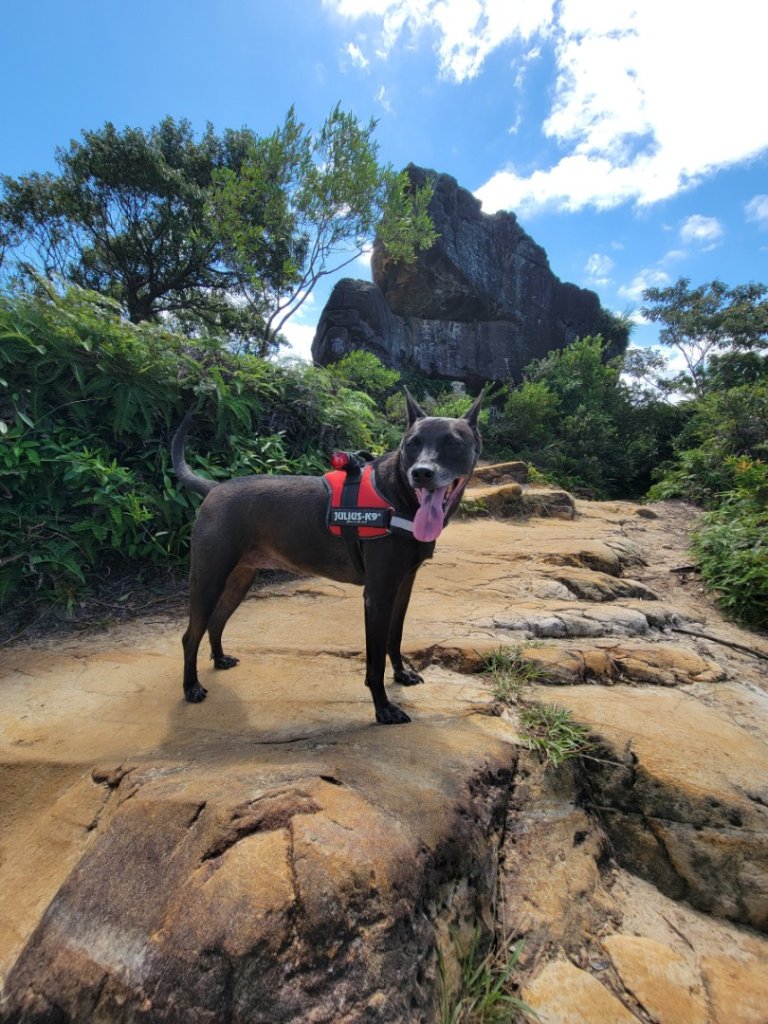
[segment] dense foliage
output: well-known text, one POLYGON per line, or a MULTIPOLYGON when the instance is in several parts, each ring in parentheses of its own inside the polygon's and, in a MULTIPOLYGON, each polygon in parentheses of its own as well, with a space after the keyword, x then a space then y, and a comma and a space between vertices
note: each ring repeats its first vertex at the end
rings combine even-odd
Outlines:
POLYGON ((704 580, 717 594, 722 608, 728 615, 755 627, 768 628, 768 464, 763 461, 730 457, 725 461, 733 482, 728 490, 721 492, 717 506, 703 515, 694 536, 694 548, 704 580))
MULTIPOLYGON (((95 580, 113 572, 183 565, 197 498, 178 489, 169 466, 169 439, 186 408, 197 408, 188 458, 197 471, 217 479, 250 472, 322 473, 334 448, 385 450, 397 444, 405 417, 402 382, 412 388, 428 413, 461 416, 468 401, 446 386, 385 368, 371 353, 355 352, 328 369, 280 363, 233 351, 228 339, 201 331, 191 338, 151 322, 131 323, 115 300, 75 287, 62 294, 39 278, 36 293, 0 296, 0 582, 0 606, 48 599, 66 607, 77 603, 95 580)), ((528 366, 522 383, 491 387, 481 419, 487 457, 524 459, 551 481, 594 497, 678 498, 704 507, 694 549, 704 578, 717 592, 727 613, 754 626, 768 627, 768 360, 756 342, 749 350, 723 348, 699 369, 700 394, 685 393, 677 403, 652 385, 659 361, 635 349, 616 358, 599 337, 585 338, 528 366)))
POLYGON ((0 492, 0 603, 32 596, 72 604, 97 574, 132 566, 173 564, 184 560, 196 499, 178 489, 169 466, 169 440, 186 407, 198 405, 189 459, 198 472, 216 478, 255 472, 321 472, 326 466, 325 454, 337 447, 375 448, 388 429, 370 397, 347 386, 342 378, 306 365, 280 366, 249 355, 234 356, 216 337, 187 338, 147 323, 126 323, 113 303, 94 293, 73 289, 63 296, 0 298, 0 492), (204 439, 195 455, 195 437, 204 439))
POLYGON ((763 360, 762 380, 711 391, 694 403, 686 427, 674 441, 674 457, 660 470, 658 482, 650 489, 649 497, 657 500, 679 498, 706 508, 694 537, 694 546, 703 578, 717 593, 723 608, 728 614, 753 626, 768 627, 768 360, 763 360))
POLYGON ((58 173, 0 176, 0 262, 6 277, 24 277, 29 268, 117 299, 134 324, 168 315, 188 334, 216 328, 263 355, 277 346, 280 328, 305 299, 320 278, 357 257, 377 232, 386 250, 396 259, 407 261, 435 240, 426 208, 433 188, 412 189, 407 175, 379 163, 374 121, 364 125, 337 106, 314 134, 289 111, 282 126, 263 139, 246 128, 217 135, 210 125, 198 140, 187 122, 167 118, 149 131, 131 128, 119 131, 110 123, 57 150, 58 173))
POLYGON ((539 471, 568 488, 597 497, 641 497, 650 485, 652 468, 671 454, 671 440, 683 423, 685 413, 649 393, 633 387, 623 381, 624 356, 606 360, 605 342, 599 337, 582 339, 562 350, 556 350, 527 367, 522 385, 508 387, 496 396, 497 410, 486 431, 488 447, 499 454, 512 454, 533 463, 539 471))

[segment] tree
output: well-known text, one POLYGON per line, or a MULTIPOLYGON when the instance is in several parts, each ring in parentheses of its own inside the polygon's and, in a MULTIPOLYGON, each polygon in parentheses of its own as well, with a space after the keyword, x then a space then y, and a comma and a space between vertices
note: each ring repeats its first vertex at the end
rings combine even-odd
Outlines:
POLYGON ((132 127, 119 131, 109 122, 100 131, 84 131, 82 142, 72 141, 68 149, 57 149, 58 174, 29 174, 17 179, 3 176, 0 223, 10 240, 18 269, 28 266, 43 274, 105 294, 121 302, 131 323, 153 320, 164 314, 192 316, 202 323, 233 330, 241 318, 229 297, 235 278, 220 262, 220 246, 205 226, 205 204, 216 167, 239 166, 254 135, 246 129, 216 137, 210 124, 197 142, 187 121, 168 118, 147 132, 132 127))
POLYGON ((362 255, 376 232, 388 253, 394 259, 410 263, 418 250, 430 247, 436 238, 427 210, 433 191, 431 183, 413 189, 407 174, 379 164, 373 134, 377 123, 372 120, 365 126, 336 106, 315 136, 297 121, 292 107, 282 127, 268 137, 255 142, 240 169, 221 168, 215 175, 210 207, 216 233, 222 242, 225 262, 237 278, 238 292, 264 324, 259 349, 268 351, 286 320, 298 310, 321 278, 336 272, 362 255))
POLYGON ((0 177, 0 244, 5 254, 5 276, 31 270, 108 295, 120 302, 133 323, 169 316, 178 325, 192 332, 204 327, 226 331, 262 354, 277 346, 279 329, 304 300, 320 277, 340 265, 330 261, 346 247, 341 263, 357 257, 380 223, 383 238, 396 258, 412 258, 416 250, 435 240, 426 210, 431 190, 411 191, 405 177, 378 163, 373 121, 366 128, 336 106, 315 137, 290 110, 282 127, 263 139, 246 128, 217 136, 210 124, 197 141, 188 122, 167 118, 148 131, 130 127, 119 132, 111 122, 56 152, 59 173, 0 177))
POLYGON ((752 283, 729 288, 718 279, 691 289, 689 279, 681 278, 669 288, 649 288, 642 294, 646 303, 640 310, 647 320, 663 324, 659 337, 663 344, 680 352, 684 359, 687 372, 681 373, 673 382, 676 388, 700 397, 707 389, 707 366, 716 354, 726 352, 755 352, 768 347, 768 286, 752 283))

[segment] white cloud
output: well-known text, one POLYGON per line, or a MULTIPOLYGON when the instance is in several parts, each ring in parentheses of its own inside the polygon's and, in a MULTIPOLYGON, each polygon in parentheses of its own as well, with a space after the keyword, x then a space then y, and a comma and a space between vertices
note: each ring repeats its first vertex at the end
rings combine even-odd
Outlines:
POLYGON ((376 97, 377 102, 380 104, 387 113, 391 112, 392 106, 386 88, 383 84, 379 90, 376 97))
POLYGON ((596 253, 590 256, 587 261, 584 269, 591 283, 602 286, 607 285, 610 281, 610 274, 614 267, 614 261, 608 256, 604 254, 596 253))
POLYGON ((509 126, 508 131, 508 135, 513 135, 517 134, 522 124, 522 117, 519 112, 516 117, 514 122, 509 126))
POLYGON ((369 66, 369 61, 360 49, 354 42, 350 42, 347 46, 345 51, 355 66, 363 69, 369 66))
POLYGON ((671 263, 680 261, 688 258, 688 252, 680 249, 672 249, 665 254, 659 262, 662 263, 671 263))
POLYGON ((725 18, 718 7, 681 2, 669 4, 615 0, 610 4, 563 0, 554 32, 557 75, 554 103, 542 130, 566 152, 557 163, 527 175, 513 174, 506 181, 497 175, 477 193, 491 209, 497 204, 535 209, 545 205, 567 210, 590 206, 601 209, 629 201, 642 205, 670 197, 716 169, 745 160, 768 147, 768 122, 755 117, 748 99, 761 93, 760 53, 764 36, 753 22, 762 17, 751 0, 736 0, 725 18), (719 73, 711 73, 715 54, 719 73), (572 186, 567 178, 574 170, 577 174, 572 186))
POLYGON ((517 64, 512 66, 517 68, 513 83, 513 87, 516 92, 520 92, 523 88, 527 72, 531 64, 541 57, 541 47, 532 47, 517 64))
POLYGON ((687 218, 680 228, 680 239, 685 244, 695 244, 711 250, 721 239, 724 233, 720 222, 715 218, 696 214, 687 218))
MULTIPOLYGON (((541 129, 563 154, 551 164, 523 170, 508 164, 477 191, 487 211, 510 207, 526 214, 545 207, 573 211, 588 206, 603 210, 629 201, 643 206, 671 197, 717 170, 746 160, 768 149, 768 119, 757 115, 754 100, 764 92, 764 50, 768 13, 754 0, 731 0, 727 8, 686 0, 664 3, 650 0, 528 0, 523 4, 507 0, 323 0, 350 21, 366 15, 380 22, 379 54, 383 56, 427 30, 434 34, 440 74, 459 83, 478 75, 487 56, 505 42, 530 39, 532 57, 542 45, 553 49, 556 69, 552 103, 541 129)), ((519 67, 510 69, 510 88, 523 89, 524 79, 519 67)), ((758 204, 752 215, 763 224, 767 216, 758 204)))
POLYGON ((746 220, 758 223, 759 227, 768 228, 768 195, 764 194, 754 196, 745 206, 746 220))
POLYGON ((341 15, 352 20, 373 15, 381 20, 381 39, 378 52, 381 57, 387 57, 403 37, 415 36, 425 29, 436 31, 440 73, 459 82, 475 77, 487 56, 500 45, 514 38, 526 39, 545 30, 552 17, 554 0, 528 0, 524 3, 515 3, 510 0, 323 0, 325 5, 334 9, 341 15))
POLYGON ((311 346, 316 330, 316 326, 301 323, 293 319, 288 319, 281 332, 289 342, 289 346, 280 350, 280 356, 292 356, 307 361, 311 361, 311 346))
POLYGON ((641 301, 645 290, 652 287, 664 287, 670 284, 670 277, 663 270, 650 268, 642 270, 638 273, 629 285, 621 286, 618 290, 619 294, 628 299, 635 302, 641 301))

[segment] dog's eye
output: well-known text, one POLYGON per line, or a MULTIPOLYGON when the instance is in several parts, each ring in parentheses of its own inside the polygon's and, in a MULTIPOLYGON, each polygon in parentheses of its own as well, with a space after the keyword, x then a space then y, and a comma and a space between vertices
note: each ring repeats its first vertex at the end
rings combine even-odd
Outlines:
POLYGON ((454 448, 459 447, 464 445, 464 441, 460 437, 454 436, 450 436, 447 440, 448 446, 454 448))
POLYGON ((405 444, 405 448, 410 451, 416 450, 420 447, 420 443, 417 438, 410 438, 405 444))

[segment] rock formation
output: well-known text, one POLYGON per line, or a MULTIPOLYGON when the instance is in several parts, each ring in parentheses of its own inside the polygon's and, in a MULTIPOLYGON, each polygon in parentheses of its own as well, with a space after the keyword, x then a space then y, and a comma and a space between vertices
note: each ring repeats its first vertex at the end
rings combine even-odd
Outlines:
POLYGON ((373 283, 345 278, 336 285, 321 316, 311 351, 316 362, 326 365, 359 348, 371 351, 388 365, 398 369, 415 368, 433 377, 465 381, 471 388, 489 380, 518 379, 525 364, 584 335, 602 333, 619 352, 626 344, 626 336, 601 306, 596 293, 560 281, 551 271, 545 251, 524 231, 513 213, 484 214, 477 199, 448 175, 435 173, 410 165, 407 171, 414 185, 421 186, 429 175, 434 181, 434 194, 429 211, 439 237, 433 246, 409 265, 390 261, 378 243, 374 247, 372 265, 373 283))
MULTIPOLYGON (((29 641, 0 650, 3 697, 0 728, 0 1020, 4 1024, 267 1024, 300 1021, 310 1024, 427 1024, 450 1017, 460 996, 463 954, 476 936, 523 948, 512 978, 542 1024, 765 1024, 768 1004, 768 648, 764 639, 724 621, 697 582, 674 570, 687 563, 691 511, 675 503, 654 506, 576 501, 576 517, 496 520, 489 515, 452 523, 416 584, 405 648, 426 684, 396 691, 414 721, 406 727, 374 726, 363 682, 361 590, 311 577, 270 584, 238 610, 227 636, 242 662, 234 672, 203 671, 210 698, 204 705, 187 705, 180 696, 179 643, 184 611, 85 637, 29 641), (575 770, 543 764, 523 730, 519 703, 566 707, 589 731, 592 745, 575 770), (510 703, 493 694, 482 664, 501 648, 537 671, 510 703)), ((519 463, 484 471, 475 499, 488 505, 491 482, 536 494, 519 463)))

